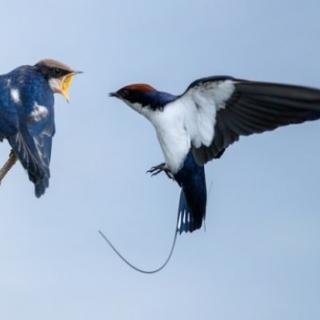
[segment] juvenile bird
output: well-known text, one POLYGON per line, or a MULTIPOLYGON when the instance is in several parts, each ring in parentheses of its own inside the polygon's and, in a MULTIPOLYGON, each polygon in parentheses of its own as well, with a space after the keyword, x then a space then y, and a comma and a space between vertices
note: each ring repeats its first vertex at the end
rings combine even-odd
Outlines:
POLYGON ((256 133, 272 130, 282 126, 320 119, 320 90, 300 86, 243 80, 227 76, 213 76, 193 81, 182 95, 175 95, 159 91, 147 84, 134 84, 126 86, 109 95, 118 98, 124 102, 134 110, 146 117, 154 126, 166 162, 152 168, 148 171, 154 175, 162 171, 175 180, 181 188, 180 200, 178 214, 178 232, 191 232, 201 227, 206 215, 206 205, 207 197, 204 164, 213 159, 220 158, 228 146, 239 139, 241 135, 247 136, 256 133))
POLYGON ((29 178, 34 184, 35 188, 35 194, 38 198, 44 193, 49 183, 50 172, 49 167, 51 154, 52 138, 55 132, 54 113, 54 93, 58 93, 64 96, 67 101, 69 101, 68 90, 74 75, 78 73, 63 63, 50 59, 46 59, 39 62, 33 66, 27 65, 21 66, 6 74, 0 76, 0 141, 7 140, 12 148, 9 159, 0 171, 0 182, 18 159, 22 165, 27 170, 29 178))

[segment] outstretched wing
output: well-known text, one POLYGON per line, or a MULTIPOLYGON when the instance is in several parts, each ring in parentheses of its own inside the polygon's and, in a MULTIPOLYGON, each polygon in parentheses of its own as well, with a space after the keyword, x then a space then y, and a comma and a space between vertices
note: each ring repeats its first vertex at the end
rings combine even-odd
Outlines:
POLYGON ((192 83, 179 99, 186 99, 188 105, 193 104, 198 117, 197 125, 192 134, 193 154, 199 164, 203 164, 214 158, 219 158, 229 145, 238 140, 241 135, 247 136, 256 133, 273 130, 281 126, 319 119, 320 115, 320 90, 298 86, 272 83, 241 80, 223 76, 200 79, 192 83))

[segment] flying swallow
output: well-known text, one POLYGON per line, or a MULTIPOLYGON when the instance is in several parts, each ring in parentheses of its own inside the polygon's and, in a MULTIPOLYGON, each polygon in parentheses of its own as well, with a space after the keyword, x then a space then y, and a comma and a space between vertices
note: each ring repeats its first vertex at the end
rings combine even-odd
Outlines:
POLYGON ((153 175, 163 171, 177 182, 181 188, 180 200, 178 214, 178 232, 191 232, 201 227, 206 215, 206 208, 207 196, 204 165, 210 160, 220 158, 228 146, 237 141, 239 137, 272 130, 282 126, 320 119, 320 90, 301 86, 244 80, 226 76, 213 76, 193 81, 181 95, 174 95, 169 93, 158 91, 148 84, 134 84, 126 86, 109 95, 118 98, 150 121, 154 127, 166 162, 149 169, 153 175))

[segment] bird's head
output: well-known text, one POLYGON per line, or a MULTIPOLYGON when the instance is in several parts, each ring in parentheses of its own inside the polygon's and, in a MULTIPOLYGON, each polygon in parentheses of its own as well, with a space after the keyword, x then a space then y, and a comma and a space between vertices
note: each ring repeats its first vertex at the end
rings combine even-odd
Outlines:
POLYGON ((75 74, 83 73, 79 71, 75 71, 66 65, 62 63, 52 59, 46 59, 38 62, 35 67, 44 77, 48 82, 51 88, 54 93, 58 93, 64 96, 67 101, 69 101, 69 93, 68 91, 72 81, 75 74))
POLYGON ((143 113, 142 111, 148 109, 153 108, 157 102, 157 90, 147 84, 133 84, 124 87, 115 92, 108 94, 112 97, 115 97, 123 101, 132 108, 138 112, 143 113))

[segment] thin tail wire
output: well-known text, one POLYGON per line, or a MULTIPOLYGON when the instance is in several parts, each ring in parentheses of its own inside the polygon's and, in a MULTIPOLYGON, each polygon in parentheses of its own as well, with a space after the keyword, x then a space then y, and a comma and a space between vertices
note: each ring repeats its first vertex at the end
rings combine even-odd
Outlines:
POLYGON ((175 247, 178 233, 179 217, 179 213, 178 215, 175 230, 173 239, 170 251, 165 261, 158 267, 152 270, 146 270, 138 267, 132 263, 121 254, 120 252, 108 238, 100 229, 98 232, 103 239, 110 247, 117 256, 126 264, 131 268, 136 271, 145 274, 154 274, 160 271, 166 267, 170 260, 173 254, 175 247))

